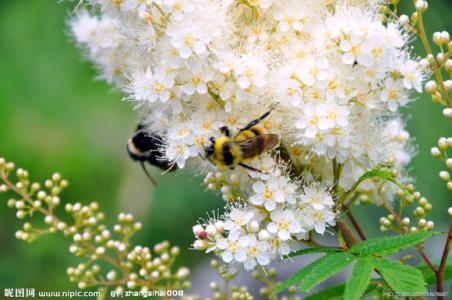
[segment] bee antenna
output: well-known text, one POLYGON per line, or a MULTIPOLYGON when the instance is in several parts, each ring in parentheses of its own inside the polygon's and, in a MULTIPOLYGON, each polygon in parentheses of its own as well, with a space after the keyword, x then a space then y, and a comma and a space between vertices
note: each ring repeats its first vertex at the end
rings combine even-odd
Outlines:
POLYGON ((155 180, 149 173, 145 166, 144 162, 140 162, 140 164, 143 170, 147 176, 148 178, 154 186, 157 186, 157 184, 155 180))

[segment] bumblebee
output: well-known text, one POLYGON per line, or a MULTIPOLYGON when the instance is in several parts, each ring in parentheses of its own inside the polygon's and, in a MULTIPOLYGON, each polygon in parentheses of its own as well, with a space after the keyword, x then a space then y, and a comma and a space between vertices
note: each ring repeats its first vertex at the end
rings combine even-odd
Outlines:
POLYGON ((238 131, 233 137, 229 128, 225 126, 220 128, 220 132, 224 135, 216 139, 212 137, 209 139, 211 143, 210 145, 204 148, 206 158, 220 168, 228 168, 233 169, 237 166, 243 167, 249 170, 260 172, 261 171, 246 164, 256 158, 263 153, 272 149, 279 143, 279 137, 275 134, 265 134, 264 129, 257 125, 270 114, 271 110, 254 120, 238 131))
POLYGON ((127 144, 127 151, 130 157, 134 161, 139 162, 143 170, 151 182, 156 186, 156 182, 146 169, 145 164, 146 162, 163 170, 168 171, 173 171, 178 168, 168 160, 163 159, 164 155, 163 150, 161 146, 162 142, 162 138, 159 135, 146 132, 143 125, 139 124, 134 134, 128 139, 127 144))

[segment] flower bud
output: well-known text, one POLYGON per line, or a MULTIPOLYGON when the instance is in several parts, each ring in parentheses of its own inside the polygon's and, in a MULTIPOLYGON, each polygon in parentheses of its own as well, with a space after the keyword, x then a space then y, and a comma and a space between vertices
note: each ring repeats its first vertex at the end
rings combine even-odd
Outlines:
POLYGON ((443 111, 443 115, 448 118, 452 118, 452 108, 445 108, 443 111))
POLYGON ((400 25, 404 26, 405 25, 409 23, 409 17, 407 15, 403 14, 401 16, 400 14, 399 21, 400 25))
POLYGON ((439 149, 444 151, 445 150, 448 148, 448 143, 446 138, 445 137, 441 137, 438 141, 438 145, 439 149))
POLYGON ((444 181, 448 181, 450 180, 450 176, 449 172, 445 171, 441 171, 439 175, 441 179, 446 180, 444 181))
POLYGON ((425 85, 425 89, 429 94, 433 94, 437 89, 438 87, 436 82, 432 80, 428 81, 425 85))
POLYGON ((193 248, 197 250, 206 250, 208 247, 208 245, 206 241, 202 240, 196 240, 193 245, 193 248))
POLYGON ((432 39, 435 44, 439 46, 441 46, 443 42, 442 43, 441 34, 440 32, 434 32, 433 37, 432 39))

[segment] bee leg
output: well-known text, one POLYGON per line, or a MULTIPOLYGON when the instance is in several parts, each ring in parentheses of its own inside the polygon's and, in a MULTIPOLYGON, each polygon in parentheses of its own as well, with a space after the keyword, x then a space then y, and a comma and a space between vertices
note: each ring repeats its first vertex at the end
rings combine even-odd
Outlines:
POLYGON ((153 178, 149 173, 147 170, 143 161, 141 161, 140 164, 143 170, 148 178, 155 187, 157 184, 155 180, 153 178))
POLYGON ((272 108, 257 119, 254 120, 247 124, 244 128, 240 129, 240 131, 248 130, 250 128, 256 125, 264 119, 270 114, 273 109, 274 108, 272 108))
POLYGON ((228 127, 226 126, 221 127, 219 128, 220 132, 228 137, 232 136, 230 135, 230 131, 228 127))
POLYGON ((251 166, 241 163, 239 163, 239 165, 246 169, 257 172, 262 173, 262 171, 251 166))

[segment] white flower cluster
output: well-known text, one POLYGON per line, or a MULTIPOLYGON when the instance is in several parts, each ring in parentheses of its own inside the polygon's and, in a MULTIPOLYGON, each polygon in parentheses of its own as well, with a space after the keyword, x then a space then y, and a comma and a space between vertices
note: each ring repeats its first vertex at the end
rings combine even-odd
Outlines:
POLYGON ((80 10, 71 21, 72 33, 99 69, 102 77, 115 83, 142 112, 148 130, 163 137, 165 158, 183 169, 188 160, 208 175, 205 180, 209 188, 221 190, 226 201, 242 201, 240 205, 234 204, 223 218, 195 227, 195 248, 214 250, 227 262, 243 263, 249 270, 257 264, 264 265, 296 248, 311 229, 323 234, 327 226, 334 224, 335 214, 333 197, 329 190, 333 185, 333 162, 343 169, 339 185, 342 190, 348 190, 366 170, 383 163, 403 167, 412 157, 406 146, 409 137, 398 114, 398 108, 408 103, 410 90, 421 91, 424 76, 423 63, 411 58, 407 45, 409 37, 394 19, 383 24, 377 13, 378 1, 260 0, 87 0, 94 10, 80 10), (272 108, 272 113, 260 123, 265 132, 279 135, 282 147, 293 164, 290 168, 278 153, 262 155, 250 164, 263 173, 243 169, 223 170, 204 160, 204 147, 209 144, 209 137, 220 137, 219 127, 227 126, 234 132, 272 108), (289 176, 295 170, 299 171, 299 177, 289 176))

